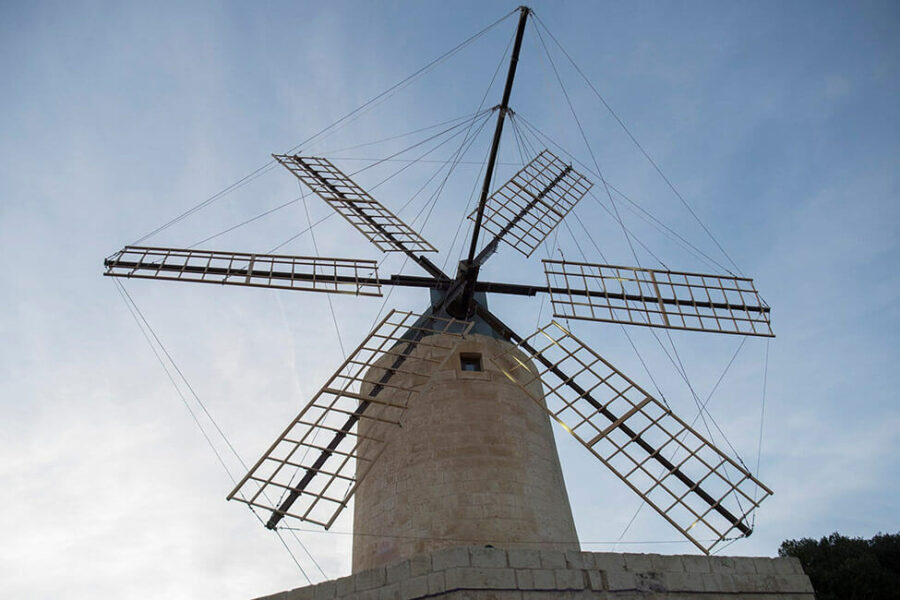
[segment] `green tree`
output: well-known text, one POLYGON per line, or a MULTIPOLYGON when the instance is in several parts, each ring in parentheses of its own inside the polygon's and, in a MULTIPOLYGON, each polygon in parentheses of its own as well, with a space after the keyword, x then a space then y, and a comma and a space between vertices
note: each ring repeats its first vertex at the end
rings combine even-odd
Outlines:
POLYGON ((818 541, 810 538, 783 541, 779 549, 779 556, 793 556, 799 559, 815 590, 817 600, 900 600, 900 534, 879 534, 870 539, 848 538, 836 532, 818 541))

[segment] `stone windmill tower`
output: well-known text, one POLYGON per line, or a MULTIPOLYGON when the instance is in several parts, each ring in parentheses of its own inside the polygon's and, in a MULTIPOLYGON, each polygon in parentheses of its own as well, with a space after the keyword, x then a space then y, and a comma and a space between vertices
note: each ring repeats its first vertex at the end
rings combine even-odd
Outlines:
MULTIPOLYGON (((428 388, 407 404, 401 427, 390 433, 390 441, 356 491, 354 509, 354 531, 367 534, 353 539, 353 571, 386 565, 407 557, 468 543, 510 548, 578 549, 578 542, 549 420, 545 411, 495 365, 514 351, 508 342, 489 333, 469 332, 459 343, 450 336, 433 342, 440 347, 456 347, 449 359, 430 362, 418 353, 410 359, 410 368, 429 380, 428 388)), ((384 360, 367 379, 377 380, 385 367, 384 360)), ((531 393, 542 399, 540 384, 533 383, 531 393)), ((377 428, 361 427, 363 436, 377 428)), ((416 385, 411 376, 402 385, 416 385)), ((529 360, 519 352, 516 360, 529 360)), ((430 344, 425 353, 433 353, 430 344)))
MULTIPOLYGON (((477 209, 468 254, 453 275, 444 272, 425 256, 436 249, 326 158, 289 154, 273 157, 384 252, 402 252, 428 275, 379 277, 376 261, 128 246, 105 261, 106 275, 379 296, 384 285, 429 288, 432 302, 421 314, 393 310, 366 337, 228 495, 268 514, 265 526, 274 530, 288 517, 329 528, 354 497, 353 571, 390 586, 385 567, 465 546, 489 547, 492 559, 466 552, 465 568, 483 566, 505 569, 499 589, 520 588, 516 560, 531 570, 549 566, 543 557, 577 555, 578 541, 551 429, 554 420, 705 554, 730 536, 751 534, 748 516, 772 492, 635 382, 556 322, 521 337, 488 308, 486 294, 550 295, 555 317, 741 335, 772 336, 768 310, 749 278, 544 259, 547 286, 481 281, 478 272, 503 243, 529 257, 589 190, 592 182, 546 149, 491 194, 490 189, 529 10, 521 6, 511 58, 477 209), (490 234, 478 250, 482 230, 490 234)), ((595 589, 612 592, 607 576, 593 581, 585 569, 580 589, 576 573, 565 587, 542 587, 531 579, 532 590, 595 589)), ((449 583, 444 590, 402 594, 408 598, 441 595, 449 583)), ((599 559, 575 558, 582 569, 599 559)), ((439 563, 429 558, 428 569, 437 572, 439 563)))

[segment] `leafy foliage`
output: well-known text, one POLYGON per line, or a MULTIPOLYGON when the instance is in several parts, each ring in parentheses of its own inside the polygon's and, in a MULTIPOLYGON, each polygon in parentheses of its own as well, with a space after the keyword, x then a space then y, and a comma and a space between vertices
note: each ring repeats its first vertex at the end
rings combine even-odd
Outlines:
POLYGON ((848 538, 836 532, 818 541, 810 538, 783 541, 779 549, 779 556, 793 556, 799 559, 815 590, 817 600, 853 600, 900 599, 900 534, 879 534, 868 540, 860 538, 848 538))

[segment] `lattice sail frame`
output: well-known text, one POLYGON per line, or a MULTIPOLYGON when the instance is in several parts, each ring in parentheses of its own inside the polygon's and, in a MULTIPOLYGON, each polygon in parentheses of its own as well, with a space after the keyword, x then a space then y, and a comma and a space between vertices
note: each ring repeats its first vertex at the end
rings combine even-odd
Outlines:
POLYGON ((371 260, 246 253, 184 249, 127 246, 105 261, 106 270, 104 275, 116 277, 170 280, 321 292, 353 294, 364 296, 382 296, 376 262, 371 260))
POLYGON ((320 197, 381 250, 385 252, 437 252, 436 248, 393 213, 371 196, 326 158, 316 157, 303 157, 295 155, 273 155, 273 158, 289 170, 312 191, 320 197))
POLYGON ((718 504, 746 526, 749 514, 772 492, 739 464, 716 448, 665 406, 558 324, 553 322, 523 341, 535 351, 527 350, 521 342, 504 354, 492 359, 503 372, 633 490, 700 549, 707 553, 738 527, 693 491, 700 488, 718 504), (539 380, 545 391, 544 403, 528 388, 539 380), (657 453, 677 468, 665 470, 654 457, 657 453), (697 485, 689 486, 674 473, 677 469, 697 485), (573 382, 585 392, 577 395, 566 382, 573 382), (530 362, 522 361, 519 352, 529 358, 530 362), (539 358, 546 359, 553 367, 543 364, 539 358))
MULTIPOLYGON (((484 208, 482 226, 528 258, 589 190, 593 184, 549 151, 545 149, 488 198, 484 208)), ((474 219, 475 211, 468 218, 474 219)))
POLYGON ((394 310, 379 323, 284 431, 228 496, 252 506, 329 528, 343 509, 388 442, 393 429, 399 426, 409 402, 427 388, 429 376, 452 355, 458 344, 473 326, 471 322, 428 316, 394 310), (311 479, 290 507, 284 508, 281 503, 302 478, 311 473, 311 479), (330 449, 330 454, 321 465, 314 464, 330 449))
POLYGON ((737 277, 544 259, 543 264, 555 317, 639 325, 652 327, 769 337, 775 337, 771 327, 769 308, 759 296, 752 279, 737 277))

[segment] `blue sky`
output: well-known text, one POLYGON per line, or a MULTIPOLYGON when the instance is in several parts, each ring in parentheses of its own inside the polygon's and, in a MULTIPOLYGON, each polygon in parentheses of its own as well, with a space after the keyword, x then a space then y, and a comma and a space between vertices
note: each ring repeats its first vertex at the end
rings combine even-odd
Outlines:
MULTIPOLYGON (((0 473, 6 503, 0 517, 0 592, 5 596, 249 597, 301 585, 305 580, 282 546, 242 505, 224 502, 231 483, 156 361, 111 280, 102 277, 102 259, 289 149, 515 8, 508 2, 169 4, 47 2, 0 5, 0 67, 6 91, 0 100, 0 251, 8 264, 0 292, 0 473)), ((900 142, 898 9, 895 3, 533 3, 537 16, 566 49, 774 310, 759 477, 776 492, 757 513, 755 534, 726 549, 735 555, 773 555, 782 539, 840 533, 863 536, 900 529, 900 409, 898 405, 898 161, 900 142)), ((342 360, 327 299, 320 295, 135 281, 125 286, 221 428, 246 462, 254 460, 342 360)), ((352 150, 344 148, 475 112, 514 30, 509 18, 455 56, 338 131, 303 150, 329 155, 350 172, 410 140, 352 150)), ((608 181, 718 262, 727 260, 559 53, 553 55, 594 154, 608 181)), ((452 266, 460 247, 447 252, 478 173, 477 164, 460 164, 428 219, 415 219, 434 187, 412 197, 439 165, 425 162, 381 184, 397 165, 362 172, 356 179, 387 205, 415 223, 452 266)), ((558 442, 577 526, 586 550, 610 550, 639 506, 639 500, 582 449, 560 435, 558 442)), ((532 25, 527 34, 511 107, 580 160, 593 164, 532 25)), ((767 342, 749 338, 709 404, 710 412, 748 465, 756 465, 767 342)), ((273 170, 146 242, 158 245, 189 245, 300 195, 289 173, 273 170)), ((705 399, 741 341, 733 337, 681 332, 671 334, 696 393, 705 399)), ((206 244, 205 248, 265 252, 308 226, 299 202, 206 244)), ((697 411, 690 393, 649 331, 632 327, 634 341, 674 411, 690 421, 697 411)), ((576 334, 647 388, 655 389, 619 326, 572 322, 576 334)), ((604 197, 584 200, 575 210, 610 263, 635 264, 619 224, 605 212, 604 197)), ((673 269, 711 270, 708 264, 662 235, 616 197, 626 226, 673 269)), ((689 553, 679 535, 644 508, 616 550, 689 553)), ((336 217, 315 228, 320 255, 381 259, 379 252, 336 217)), ((349 535, 301 531, 299 538, 331 579, 349 572, 349 535)), ((379 300, 334 298, 344 347, 350 348, 366 333, 382 306, 379 300)), ((491 306, 524 335, 550 319, 539 299, 491 299, 491 306)), ((540 283, 542 249, 529 262, 504 249, 489 264, 485 277, 540 283)), ((574 237, 562 228, 553 252, 600 262, 592 243, 573 222, 574 237)), ((387 305, 416 311, 426 303, 423 292, 399 290, 387 305)), ((497 179, 508 179, 520 158, 509 136, 497 179)), ((295 539, 286 540, 313 581, 324 578, 295 539)), ((281 248, 285 253, 313 254, 312 239, 306 234, 281 248)), ((466 158, 477 163, 486 151, 491 124, 466 158)), ((235 474, 241 470, 218 437, 211 436, 235 474)), ((381 273, 399 272, 403 261, 389 256, 381 273)), ((486 107, 500 101, 499 80, 487 92, 486 107)), ((310 199, 313 222, 331 210, 310 199)), ((638 246, 641 264, 659 266, 638 246)))

